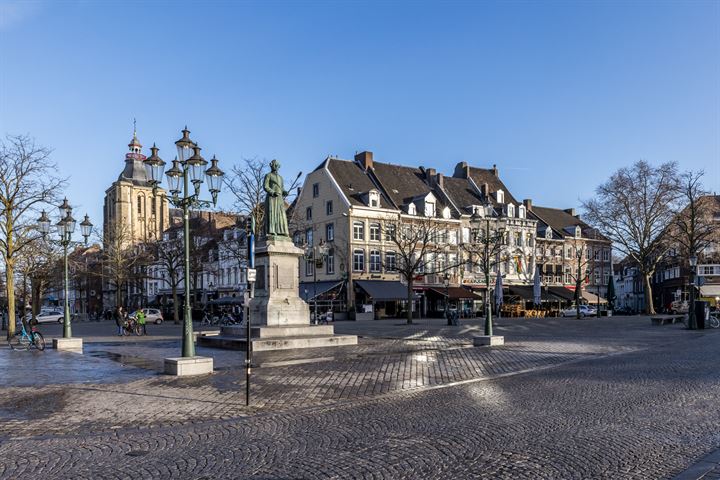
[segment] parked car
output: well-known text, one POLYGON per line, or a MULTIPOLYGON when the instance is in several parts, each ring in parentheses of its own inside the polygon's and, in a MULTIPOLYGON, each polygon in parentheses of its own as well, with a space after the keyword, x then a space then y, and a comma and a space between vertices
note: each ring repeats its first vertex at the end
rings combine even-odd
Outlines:
MULTIPOLYGON (((160 310, 155 308, 144 308, 142 310, 146 317, 146 322, 149 323, 161 324, 164 320, 163 316, 160 310)), ((135 318, 137 314, 137 311, 135 311, 130 314, 131 317, 135 318)))
MULTIPOLYGON (((58 309, 43 309, 37 314, 36 319, 37 323, 62 323, 64 319, 64 314, 62 310, 58 309)), ((26 316, 26 320, 28 321, 33 317, 29 312, 26 316)))
POLYGON ((683 300, 676 300, 671 303, 670 309, 672 314, 681 314, 688 313, 689 309, 688 302, 683 300))
MULTIPOLYGON (((593 316, 597 314, 596 309, 587 305, 580 305, 580 316, 582 317, 589 316, 593 316)), ((577 315, 577 307, 575 306, 570 307, 570 308, 563 310, 562 315, 564 317, 573 317, 577 315)))

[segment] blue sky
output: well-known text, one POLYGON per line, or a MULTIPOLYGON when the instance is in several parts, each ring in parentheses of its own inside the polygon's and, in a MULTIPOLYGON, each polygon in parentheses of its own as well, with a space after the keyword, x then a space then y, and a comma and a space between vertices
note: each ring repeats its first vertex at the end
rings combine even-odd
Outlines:
MULTIPOLYGON (((575 206, 614 170, 642 158, 654 163, 678 161, 683 169, 706 169, 706 186, 720 192, 720 2, 257 2, 0 2, 0 133, 28 133, 53 150, 62 175, 70 177, 67 194, 80 213, 89 212, 96 225, 101 224, 103 192, 120 173, 135 117, 140 140, 147 147, 156 141, 163 159, 171 161, 180 129, 187 123, 207 158, 216 154, 225 170, 244 157, 279 158, 286 177, 312 169, 329 154, 351 159, 357 150, 373 150, 377 161, 434 167, 448 174, 460 160, 483 168, 497 163, 502 178, 517 198, 532 198, 535 204, 565 208, 575 206)), ((231 203, 226 191, 220 202, 231 203)))

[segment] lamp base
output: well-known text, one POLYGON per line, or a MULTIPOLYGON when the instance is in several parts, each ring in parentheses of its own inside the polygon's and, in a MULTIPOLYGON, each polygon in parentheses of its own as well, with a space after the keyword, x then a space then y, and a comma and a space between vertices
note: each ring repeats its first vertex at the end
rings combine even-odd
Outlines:
POLYGON ((53 348, 58 351, 69 351, 75 353, 82 353, 83 349, 83 339, 76 337, 69 338, 53 338, 53 348))
POLYGON ((481 336, 477 336, 473 337, 473 346, 499 346, 504 345, 504 336, 494 335, 483 335, 481 336))
POLYGON ((177 376, 187 376, 209 374, 213 372, 213 357, 206 357, 196 356, 193 357, 166 358, 164 361, 164 369, 166 374, 177 376))

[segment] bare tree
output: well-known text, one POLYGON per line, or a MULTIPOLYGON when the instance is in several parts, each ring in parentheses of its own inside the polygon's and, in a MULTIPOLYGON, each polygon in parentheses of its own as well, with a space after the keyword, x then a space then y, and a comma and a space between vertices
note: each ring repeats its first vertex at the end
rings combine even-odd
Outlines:
MULTIPOLYGON (((256 233, 260 233, 264 218, 264 201, 265 197, 264 184, 264 177, 270 169, 270 162, 265 159, 251 158, 253 159, 245 159, 238 165, 233 166, 231 173, 224 181, 235 198, 235 208, 239 213, 249 216, 254 222, 256 233)), ((290 186, 286 185, 285 189, 289 194, 285 201, 290 202, 293 196, 302 172, 299 172, 290 186)))
MULTIPOLYGON (((470 231, 470 237, 467 242, 461 242, 461 249, 464 254, 464 261, 470 266, 471 270, 478 273, 482 273, 485 279, 486 287, 485 305, 486 313, 490 306, 490 276, 492 272, 498 270, 498 265, 506 259, 503 254, 505 249, 507 232, 502 224, 497 219, 490 218, 481 220, 485 228, 474 226, 470 231)), ((476 221, 475 225, 480 225, 476 221)))
POLYGON ((682 174, 677 188, 679 196, 679 207, 675 213, 674 219, 668 230, 668 241, 679 247, 680 253, 686 258, 696 255, 712 243, 718 240, 719 230, 713 217, 714 211, 714 202, 709 196, 709 192, 704 189, 702 183, 703 171, 694 172, 690 171, 682 174))
POLYGON ((4 141, 0 142, 0 251, 6 267, 5 275, 8 303, 8 339, 15 334, 15 266, 18 255, 39 238, 36 227, 36 217, 41 206, 53 202, 63 186, 65 181, 56 177, 57 166, 50 161, 50 150, 36 144, 32 138, 22 135, 14 136, 8 135, 4 141))
POLYGON ((160 278, 152 277, 163 281, 170 285, 173 303, 173 319, 175 324, 180 324, 178 296, 178 288, 181 284, 184 264, 184 250, 182 238, 176 237, 155 244, 154 255, 154 260, 155 264, 159 265, 162 271, 162 275, 160 278))
POLYGON ((255 224, 258 229, 263 225, 264 215, 263 201, 265 197, 265 193, 263 187, 265 174, 269 171, 269 160, 253 158, 251 159, 243 159, 242 163, 232 167, 231 174, 226 178, 225 182, 235 199, 234 202, 236 210, 249 216, 254 220, 255 224))
POLYGON ((61 270, 60 260, 61 256, 56 245, 43 241, 38 241, 30 244, 17 255, 16 271, 21 275, 23 306, 27 307, 28 302, 32 307, 31 313, 33 318, 39 313, 42 296, 45 290, 60 278, 61 270))
MULTIPOLYGON (((447 225, 433 218, 426 217, 406 218, 400 217, 394 221, 386 221, 382 228, 386 241, 390 242, 391 247, 395 252, 396 262, 394 266, 388 265, 386 260, 385 270, 396 270, 407 284, 407 323, 412 325, 412 309, 414 293, 413 288, 415 277, 419 274, 424 274, 429 259, 445 253, 445 246, 437 240, 446 230, 447 225)), ((445 271, 458 265, 446 262, 437 271, 445 271)))
POLYGON ((115 294, 115 306, 122 305, 123 301, 122 292, 136 277, 136 268, 141 262, 145 261, 145 257, 141 255, 132 247, 130 225, 119 224, 109 225, 105 233, 106 236, 103 242, 104 246, 102 258, 103 262, 103 276, 109 283, 115 294))
MULTIPOLYGON (((583 282, 585 282, 590 272, 589 265, 591 261, 587 244, 585 241, 575 236, 571 241, 573 257, 573 261, 569 272, 567 272, 575 287, 576 318, 581 319, 580 305, 581 305, 583 282)), ((567 257, 563 251, 563 258, 567 257)))
POLYGON ((650 280, 658 264, 667 252, 663 236, 667 226, 672 222, 674 213, 673 207, 677 199, 678 172, 676 163, 666 163, 656 167, 642 160, 629 167, 621 168, 596 189, 596 198, 583 202, 586 218, 597 227, 604 236, 611 240, 615 248, 631 258, 637 265, 644 282, 646 313, 655 314, 650 280))

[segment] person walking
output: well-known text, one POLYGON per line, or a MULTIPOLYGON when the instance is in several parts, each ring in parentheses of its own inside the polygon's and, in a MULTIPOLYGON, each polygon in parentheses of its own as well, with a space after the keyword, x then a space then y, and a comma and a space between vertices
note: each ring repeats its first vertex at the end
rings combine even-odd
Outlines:
POLYGON ((136 318, 137 322, 141 329, 143 335, 147 335, 146 326, 146 317, 142 309, 139 309, 136 315, 136 318))
POLYGON ((118 328, 118 336, 123 336, 124 316, 124 312, 122 306, 118 306, 116 309, 115 314, 114 313, 116 325, 118 328))

